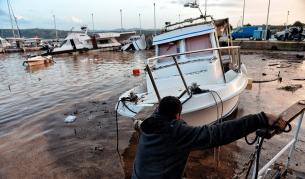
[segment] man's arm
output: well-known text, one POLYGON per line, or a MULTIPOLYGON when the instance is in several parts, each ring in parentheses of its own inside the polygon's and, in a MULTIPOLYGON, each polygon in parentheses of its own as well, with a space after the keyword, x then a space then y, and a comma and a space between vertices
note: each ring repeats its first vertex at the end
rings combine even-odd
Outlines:
POLYGON ((219 146, 230 143, 243 137, 255 131, 260 128, 268 127, 268 122, 267 117, 263 112, 256 114, 252 115, 248 115, 236 120, 227 121, 220 124, 211 125, 207 125, 200 127, 191 127, 184 123, 180 123, 176 126, 174 124, 173 136, 176 140, 177 146, 186 149, 205 148, 209 148, 219 146))

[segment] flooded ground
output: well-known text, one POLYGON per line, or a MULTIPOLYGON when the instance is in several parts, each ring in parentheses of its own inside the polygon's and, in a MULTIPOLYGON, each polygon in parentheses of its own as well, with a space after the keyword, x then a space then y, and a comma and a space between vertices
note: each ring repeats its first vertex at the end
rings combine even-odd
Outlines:
MULTIPOLYGON (((114 106, 119 95, 128 89, 141 82, 141 77, 131 77, 131 68, 136 67, 143 67, 144 59, 154 54, 150 52, 126 53, 102 52, 104 53, 89 53, 76 56, 70 55, 55 58, 56 63, 50 66, 36 69, 25 69, 22 65, 22 54, 0 54, 0 178, 129 178, 137 142, 137 135, 133 130, 131 121, 123 117, 119 117, 120 137, 119 143, 120 152, 123 156, 122 163, 116 152, 116 135, 114 106), (71 114, 78 116, 76 121, 70 124, 64 123, 65 117, 71 114)), ((291 80, 305 78, 305 61, 296 58, 295 52, 280 52, 244 51, 242 55, 243 62, 247 65, 250 78, 257 80, 275 79, 279 71, 283 79, 282 84, 276 81, 268 83, 253 84, 253 89, 242 94, 237 116, 264 111, 271 112, 279 114, 283 110, 298 100, 305 99, 305 80, 291 80), (303 85, 293 92, 277 89, 289 85, 303 85)), ((193 152, 189 159, 186 174, 188 178, 230 178, 240 171, 247 160, 250 153, 254 150, 254 146, 248 146, 243 139, 220 148, 220 163, 214 161, 214 150, 200 151, 193 152)), ((299 142, 293 155, 291 166, 294 172, 301 176, 305 176, 305 122, 302 128, 299 142)), ((262 164, 270 159, 291 137, 291 133, 274 138, 265 143, 262 153, 262 164)), ((285 156, 279 162, 285 162, 285 156)))

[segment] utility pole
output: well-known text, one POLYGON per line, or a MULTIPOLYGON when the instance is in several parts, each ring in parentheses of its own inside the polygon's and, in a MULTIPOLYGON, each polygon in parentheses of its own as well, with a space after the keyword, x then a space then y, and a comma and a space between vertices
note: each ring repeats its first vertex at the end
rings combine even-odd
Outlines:
POLYGON ((54 13, 53 16, 54 27, 56 39, 58 39, 58 35, 56 27, 56 19, 54 13))
POLYGON ((155 7, 155 3, 153 3, 154 9, 154 35, 156 35, 156 14, 155 7))
POLYGON ((95 31, 94 26, 94 20, 93 13, 91 13, 92 27, 92 31, 94 32, 95 31))
POLYGON ((205 17, 206 19, 207 11, 207 0, 205 0, 205 17))
POLYGON ((288 21, 289 11, 289 9, 287 13, 286 26, 286 31, 287 33, 288 25, 288 21))
POLYGON ((245 0, 244 0, 243 7, 243 11, 242 22, 242 26, 244 26, 244 20, 245 6, 245 0))
POLYGON ((267 36, 268 26, 269 17, 270 5, 270 0, 269 0, 268 5, 267 18, 266 24, 265 35, 265 40, 267 40, 267 36))
POLYGON ((140 32, 140 36, 142 33, 142 29, 141 18, 141 14, 139 12, 139 22, 140 32))
POLYGON ((122 9, 120 9, 120 13, 121 23, 121 32, 123 32, 123 22, 122 13, 122 9))

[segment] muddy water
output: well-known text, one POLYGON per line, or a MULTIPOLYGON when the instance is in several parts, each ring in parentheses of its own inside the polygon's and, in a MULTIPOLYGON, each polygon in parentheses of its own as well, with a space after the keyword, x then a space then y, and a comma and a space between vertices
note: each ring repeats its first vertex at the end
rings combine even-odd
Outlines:
MULTIPOLYGON (((120 117, 119 121, 120 133, 119 147, 124 159, 122 163, 116 152, 116 138, 114 106, 119 94, 141 82, 141 78, 130 76, 131 69, 136 66, 143 67, 143 59, 151 56, 153 52, 132 53, 122 53, 105 52, 101 53, 91 53, 74 56, 63 56, 55 58, 56 63, 50 66, 31 69, 25 69, 22 65, 22 55, 16 54, 0 55, 0 173, 0 178, 122 178, 130 176, 131 169, 136 147, 137 139, 132 128, 132 122, 126 118, 120 117), (75 123, 67 124, 62 121, 69 114, 77 115, 75 123)), ((247 65, 250 77, 256 80, 273 79, 281 70, 282 83, 274 82, 259 84, 253 84, 253 89, 242 94, 237 116, 263 111, 279 113, 291 104, 300 99, 305 99, 305 81, 295 81, 291 78, 305 78, 305 63, 301 60, 296 60, 295 53, 251 52, 247 51, 242 54, 243 62, 247 65), (276 89, 289 84, 300 84, 304 87, 293 92, 276 89), (288 68, 278 68, 274 63, 292 65, 288 68)), ((243 140, 239 141, 221 148, 219 158, 221 162, 215 162, 213 150, 192 152, 187 167, 187 178, 230 178, 241 169, 253 147, 247 146, 243 140)), ((302 131, 293 159, 299 159, 292 162, 293 170, 302 174, 305 170, 304 144, 305 135, 302 131)), ((264 163, 287 141, 291 135, 287 134, 266 143, 262 154, 264 163)))

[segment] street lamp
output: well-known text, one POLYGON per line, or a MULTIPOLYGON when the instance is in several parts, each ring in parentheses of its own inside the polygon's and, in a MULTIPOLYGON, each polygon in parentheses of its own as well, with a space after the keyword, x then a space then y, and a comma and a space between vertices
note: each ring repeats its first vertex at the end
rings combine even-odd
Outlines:
POLYGON ((244 20, 245 6, 245 0, 244 0, 243 9, 242 23, 242 26, 244 26, 244 20))
POLYGON ((94 32, 95 31, 94 28, 94 20, 93 13, 91 13, 92 23, 92 31, 94 32))
POLYGON ((123 23, 122 20, 123 22, 122 15, 122 9, 120 9, 120 13, 121 23, 121 32, 123 32, 123 23))

